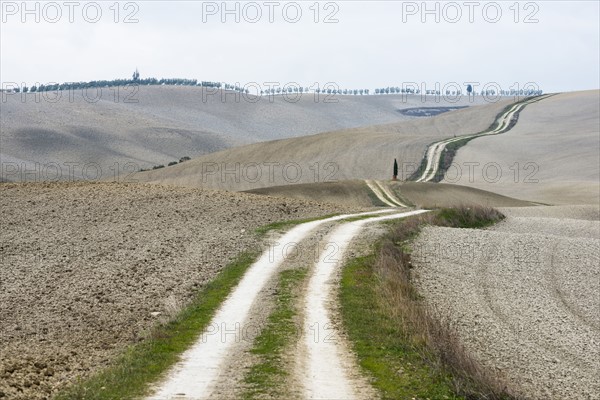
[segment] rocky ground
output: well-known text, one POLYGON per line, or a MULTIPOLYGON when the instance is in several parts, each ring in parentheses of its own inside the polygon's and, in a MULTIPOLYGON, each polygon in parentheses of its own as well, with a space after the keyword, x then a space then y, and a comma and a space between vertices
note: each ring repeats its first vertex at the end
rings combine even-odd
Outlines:
POLYGON ((156 323, 173 315, 208 281, 240 251, 260 247, 260 242, 253 232, 256 227, 276 221, 303 218, 350 211, 347 207, 321 204, 305 201, 192 189, 131 184, 72 184, 1 184, 0 204, 2 214, 0 236, 0 398, 21 399, 45 399, 61 387, 106 365, 126 346, 142 339, 156 323))
POLYGON ((502 208, 508 219, 487 230, 427 228, 417 241, 414 256, 418 288, 430 306, 451 322, 468 350, 486 366, 504 378, 519 395, 533 399, 600 399, 600 317, 598 313, 600 306, 600 220, 597 206, 564 206, 556 207, 502 208))

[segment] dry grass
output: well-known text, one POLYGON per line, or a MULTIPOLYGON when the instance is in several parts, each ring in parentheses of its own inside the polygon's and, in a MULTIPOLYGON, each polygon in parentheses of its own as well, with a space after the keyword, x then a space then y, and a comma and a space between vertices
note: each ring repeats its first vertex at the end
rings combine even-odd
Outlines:
POLYGON ((476 227, 485 226, 503 219, 502 214, 492 208, 472 207, 460 207, 452 209, 444 209, 436 213, 406 220, 396 225, 382 242, 377 251, 374 266, 374 271, 379 280, 378 301, 383 312, 392 319, 406 342, 418 350, 426 361, 441 375, 450 375, 453 387, 455 393, 469 399, 510 399, 515 398, 507 388, 501 377, 494 372, 482 368, 465 350, 453 329, 433 311, 426 307, 411 282, 411 269, 410 252, 408 244, 424 224, 454 227, 476 227))

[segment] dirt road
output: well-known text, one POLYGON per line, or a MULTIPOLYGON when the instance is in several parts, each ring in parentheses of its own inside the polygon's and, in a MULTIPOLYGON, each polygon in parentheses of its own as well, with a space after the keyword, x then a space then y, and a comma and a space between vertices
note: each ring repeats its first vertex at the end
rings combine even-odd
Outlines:
MULTIPOLYGON (((369 216, 373 217, 352 222, 342 223, 329 237, 327 241, 337 247, 333 254, 328 250, 321 253, 312 273, 303 308, 306 332, 315 326, 332 328, 332 317, 329 305, 332 301, 330 279, 335 270, 341 267, 345 252, 354 236, 368 223, 407 217, 425 212, 421 210, 393 214, 393 208, 372 212, 343 215, 301 224, 292 229, 274 242, 250 268, 240 283, 229 296, 194 346, 183 354, 179 363, 169 372, 164 380, 156 385, 155 392, 148 400, 183 399, 207 399, 218 393, 228 392, 217 385, 223 381, 222 375, 226 359, 231 358, 236 341, 233 337, 237 327, 245 325, 249 317, 249 312, 262 288, 287 260, 290 245, 296 246, 313 233, 319 226, 348 218, 369 216), (380 217, 376 214, 389 214, 380 217)), ((347 399, 364 397, 356 389, 359 385, 348 377, 359 375, 349 356, 339 341, 313 340, 315 336, 305 335, 305 351, 300 353, 306 358, 298 363, 304 366, 301 380, 307 398, 347 399)), ((337 336, 335 330, 329 329, 329 335, 337 336)))

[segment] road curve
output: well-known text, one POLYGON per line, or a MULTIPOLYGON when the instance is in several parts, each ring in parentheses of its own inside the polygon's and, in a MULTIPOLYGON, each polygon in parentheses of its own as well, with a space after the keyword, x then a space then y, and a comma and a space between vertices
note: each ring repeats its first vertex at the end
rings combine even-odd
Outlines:
POLYGON ((438 172, 440 159, 445 147, 450 143, 465 139, 481 136, 494 135, 503 133, 510 130, 512 118, 525 107, 531 103, 539 101, 550 96, 551 95, 544 95, 531 98, 513 105, 496 119, 497 126, 494 130, 482 132, 476 134, 459 136, 433 143, 427 149, 425 154, 426 162, 426 166, 421 176, 415 182, 427 182, 432 180, 438 172))

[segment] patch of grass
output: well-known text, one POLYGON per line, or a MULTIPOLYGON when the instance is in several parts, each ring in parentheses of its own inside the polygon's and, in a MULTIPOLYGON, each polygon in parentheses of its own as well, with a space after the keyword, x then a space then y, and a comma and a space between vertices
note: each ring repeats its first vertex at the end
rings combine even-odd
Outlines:
POLYGON ((488 207, 471 207, 461 206, 463 207, 450 208, 446 208, 439 210, 435 224, 439 226, 447 226, 457 228, 483 228, 494 224, 504 219, 504 215, 495 209, 488 207))
POLYGON ((386 191, 381 190, 381 194, 384 199, 393 204, 395 204, 395 201, 388 196, 385 192, 386 191))
POLYGON ((385 236, 375 245, 373 254, 352 260, 343 268, 340 295, 342 320, 359 360, 361 367, 373 377, 373 384, 380 392, 384 399, 428 398, 433 399, 512 399, 503 382, 495 375, 480 367, 463 348, 455 333, 447 324, 440 321, 426 307, 411 281, 410 244, 424 225, 438 225, 452 227, 471 227, 486 226, 503 218, 502 214, 492 209, 459 207, 454 209, 444 209, 394 222, 385 236))
POLYGON ((456 399, 452 389, 450 378, 434 372, 423 359, 420 352, 402 333, 402 329, 378 301, 381 282, 373 267, 377 259, 375 254, 354 259, 345 266, 342 276, 340 297, 342 308, 342 318, 362 368, 373 377, 373 385, 381 394, 383 399, 408 399, 417 398, 456 399))
POLYGON ((136 398, 147 393, 149 383, 157 380, 163 372, 177 362, 179 355, 194 343, 209 323, 222 302, 237 284, 248 268, 256 259, 258 253, 246 252, 240 255, 220 272, 215 279, 204 287, 190 305, 185 308, 175 319, 154 329, 149 338, 131 347, 108 368, 89 378, 76 383, 55 396, 55 400, 79 400, 83 399, 104 400, 119 400, 136 398))
POLYGON ((267 395, 271 398, 285 398, 285 378, 287 374, 282 356, 283 351, 289 346, 293 339, 298 337, 294 319, 297 313, 299 285, 307 278, 308 269, 303 268, 282 271, 279 276, 278 289, 275 308, 268 318, 267 324, 255 341, 251 352, 259 356, 260 361, 250 368, 246 375, 245 380, 248 387, 244 394, 245 399, 261 398, 267 395))

